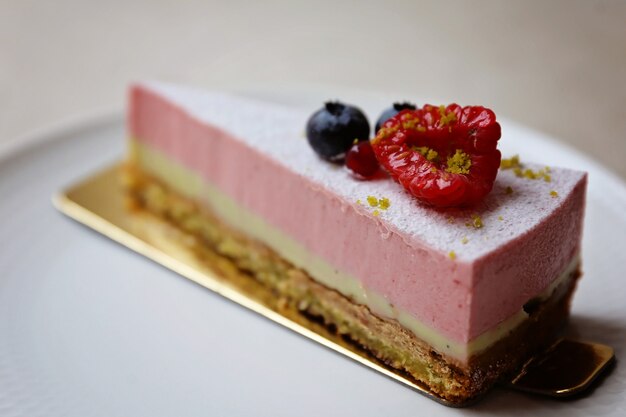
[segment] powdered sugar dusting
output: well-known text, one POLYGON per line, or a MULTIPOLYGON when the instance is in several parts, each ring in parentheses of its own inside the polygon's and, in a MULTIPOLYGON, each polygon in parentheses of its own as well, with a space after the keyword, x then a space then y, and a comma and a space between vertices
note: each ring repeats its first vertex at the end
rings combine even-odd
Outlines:
MULTIPOLYGON (((198 119, 217 126, 297 173, 306 177, 321 190, 331 192, 343 201, 345 207, 354 209, 378 223, 382 236, 396 232, 409 244, 426 245, 445 253, 454 252, 457 260, 469 262, 485 255, 524 234, 539 224, 560 205, 578 183, 584 179, 584 173, 565 169, 551 168, 551 182, 517 177, 512 170, 501 170, 492 191, 480 205, 470 210, 437 210, 423 206, 397 183, 388 178, 365 181, 355 179, 345 168, 321 160, 310 148, 304 135, 306 121, 315 109, 304 111, 246 99, 222 93, 211 93, 167 84, 150 82, 146 87, 164 96, 198 119), (389 199, 390 205, 386 210, 369 206, 367 196, 389 199), (481 219, 482 227, 474 227, 476 215, 481 219), (507 193, 507 187, 512 187, 513 193, 507 193), (556 191, 558 195, 553 197, 550 191, 556 191)), ((528 168, 539 169, 545 167, 526 164, 528 168)))

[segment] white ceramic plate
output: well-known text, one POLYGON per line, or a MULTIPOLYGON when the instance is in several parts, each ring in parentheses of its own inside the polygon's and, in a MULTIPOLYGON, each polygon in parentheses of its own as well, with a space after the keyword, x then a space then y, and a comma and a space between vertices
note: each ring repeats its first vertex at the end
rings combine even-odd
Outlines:
MULTIPOLYGON (((590 396, 574 401, 555 401, 497 389, 472 409, 456 410, 443 407, 398 384, 235 305, 55 212, 49 200, 53 193, 95 170, 119 159, 123 156, 124 130, 121 114, 85 119, 36 134, 0 151, 0 365, 0 416, 133 416, 282 415, 451 416, 464 414, 537 416, 557 412, 567 415, 626 415, 626 371, 619 365, 590 396)), ((590 179, 583 253, 585 273, 574 303, 571 334, 614 346, 618 360, 626 351, 625 257, 623 247, 626 236, 626 186, 596 163, 541 134, 504 120, 502 146, 504 155, 520 154, 523 159, 589 171, 590 179)), ((247 94, 314 110, 327 96, 314 90, 287 93, 251 92, 247 94)), ((337 96, 362 105, 373 119, 395 96, 349 92, 337 96)))

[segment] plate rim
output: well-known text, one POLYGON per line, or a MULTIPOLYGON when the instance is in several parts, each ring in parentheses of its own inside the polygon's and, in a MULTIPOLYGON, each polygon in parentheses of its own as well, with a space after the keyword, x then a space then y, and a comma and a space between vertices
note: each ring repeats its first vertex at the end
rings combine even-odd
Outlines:
POLYGON ((32 151, 39 146, 52 142, 71 135, 81 130, 89 130, 101 125, 105 125, 117 122, 124 117, 124 110, 118 106, 106 107, 90 111, 82 112, 69 116, 30 130, 6 140, 0 141, 0 166, 2 166, 12 157, 32 151))
MULTIPOLYGON (((0 168, 7 168, 8 172, 12 171, 10 158, 14 156, 42 153, 62 144, 74 140, 84 132, 90 132, 97 130, 106 129, 113 126, 122 126, 124 113, 119 106, 105 111, 101 111, 78 115, 34 130, 24 135, 20 135, 8 144, 0 144, 0 168)), ((559 148, 564 148, 573 154, 582 158, 597 170, 592 172, 597 179, 603 181, 612 175, 616 181, 622 188, 623 193, 620 195, 626 196, 626 183, 606 169, 593 159, 573 148, 540 132, 514 121, 507 120, 507 123, 528 132, 541 141, 545 140, 559 148)), ((92 170, 99 168, 94 166, 92 170)), ((618 194, 620 189, 615 190, 618 194)))

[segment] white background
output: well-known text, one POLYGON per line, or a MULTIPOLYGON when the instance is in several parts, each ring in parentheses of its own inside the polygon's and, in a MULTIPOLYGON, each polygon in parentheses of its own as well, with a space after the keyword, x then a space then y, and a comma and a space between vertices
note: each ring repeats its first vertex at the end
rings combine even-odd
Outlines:
POLYGON ((495 109, 496 113, 549 133, 593 156, 626 178, 626 81, 626 2, 581 0, 525 1, 343 1, 310 0, 228 1, 95 1, 61 0, 50 1, 0 0, 0 143, 63 119, 108 107, 122 107, 127 82, 148 77, 225 89, 285 88, 316 85, 349 87, 354 89, 393 92, 400 99, 422 97, 465 104, 485 104, 495 109))

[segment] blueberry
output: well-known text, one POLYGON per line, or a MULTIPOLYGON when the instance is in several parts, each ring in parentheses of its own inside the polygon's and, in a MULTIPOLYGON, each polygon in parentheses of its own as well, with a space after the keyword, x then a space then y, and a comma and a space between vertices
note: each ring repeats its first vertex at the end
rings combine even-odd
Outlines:
POLYGON ((334 102, 326 102, 323 108, 317 111, 309 118, 306 128, 306 133, 309 144, 313 149, 321 158, 334 162, 343 160, 347 151, 350 149, 355 140, 362 141, 369 139, 370 129, 369 121, 363 112, 359 108, 336 101, 334 102))
POLYGON ((384 111, 380 116, 376 123, 375 130, 376 134, 384 123, 386 121, 397 114, 401 111, 406 109, 415 110, 416 108, 415 104, 407 102, 396 102, 389 108, 384 111))

